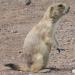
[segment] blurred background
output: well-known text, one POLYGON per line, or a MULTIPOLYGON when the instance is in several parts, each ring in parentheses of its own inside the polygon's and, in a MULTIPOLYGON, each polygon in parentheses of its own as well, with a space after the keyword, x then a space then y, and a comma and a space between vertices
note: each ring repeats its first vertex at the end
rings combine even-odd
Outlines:
MULTIPOLYGON (((64 48, 65 50, 66 51, 61 51, 61 53, 57 53, 59 52, 55 49, 52 49, 51 54, 50 52, 49 62, 47 66, 47 67, 58 68, 61 70, 51 70, 51 72, 47 73, 42 73, 44 74, 40 73, 34 74, 35 75, 72 75, 71 71, 73 67, 74 69, 75 67, 75 0, 0 0, 0 64, 10 63, 12 62, 18 64, 24 64, 24 56, 21 56, 23 44, 24 42, 24 40, 27 34, 32 28, 34 26, 40 21, 44 14, 46 10, 51 4, 58 3, 58 2, 65 3, 71 7, 70 12, 68 14, 61 18, 61 20, 56 24, 59 24, 57 30, 56 35, 60 45, 60 48, 64 48)), ((24 72, 21 72, 9 70, 3 70, 5 71, 0 71, 0 75, 29 75, 24 72)))

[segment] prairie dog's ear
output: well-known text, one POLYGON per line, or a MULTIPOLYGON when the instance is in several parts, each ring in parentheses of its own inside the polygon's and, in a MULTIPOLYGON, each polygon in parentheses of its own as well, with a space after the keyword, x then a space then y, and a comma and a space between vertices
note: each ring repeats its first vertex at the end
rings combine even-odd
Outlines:
POLYGON ((53 14, 54 7, 51 7, 50 10, 50 17, 52 17, 52 12, 53 14))
POLYGON ((51 18, 52 13, 53 13, 54 8, 55 7, 52 6, 48 7, 48 8, 45 14, 44 13, 44 18, 47 19, 51 18))

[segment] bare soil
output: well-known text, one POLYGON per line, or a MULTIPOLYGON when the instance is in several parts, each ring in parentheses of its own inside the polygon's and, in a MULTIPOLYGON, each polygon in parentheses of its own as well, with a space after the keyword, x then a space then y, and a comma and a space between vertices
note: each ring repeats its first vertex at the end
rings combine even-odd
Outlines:
MULTIPOLYGON (((21 55, 23 45, 24 41, 25 38, 27 34, 32 28, 34 26, 40 21, 48 6, 52 4, 53 3, 63 2, 69 5, 70 5, 71 8, 69 13, 63 17, 59 23, 58 23, 59 25, 57 31, 57 38, 60 44, 60 48, 64 48, 65 50, 66 51, 61 51, 61 53, 57 53, 59 52, 55 49, 52 49, 51 53, 50 54, 49 62, 47 66, 49 68, 51 68, 51 71, 46 73, 41 73, 31 74, 34 75, 72 75, 71 71, 74 67, 75 69, 75 0, 31 0, 31 4, 29 5, 25 5, 25 0, 0 0, 0 64, 4 64, 14 62, 12 63, 21 64, 25 62, 22 60, 25 60, 21 55)), ((18 71, 8 70, 2 70, 1 72, 0 70, 0 75, 28 75, 27 73, 18 71)), ((2 68, 0 65, 0 69, 2 68)))

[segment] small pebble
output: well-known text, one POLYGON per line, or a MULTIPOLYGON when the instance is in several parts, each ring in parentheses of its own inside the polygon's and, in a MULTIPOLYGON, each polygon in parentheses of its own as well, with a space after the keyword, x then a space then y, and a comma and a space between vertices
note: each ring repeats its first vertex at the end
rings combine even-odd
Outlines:
POLYGON ((72 69, 72 73, 75 74, 75 69, 72 69))
POLYGON ((29 75, 32 75, 30 72, 29 75))
POLYGON ((18 33, 18 31, 16 30, 11 30, 11 33, 18 33))
POLYGON ((31 1, 32 0, 27 0, 25 1, 26 5, 30 5, 31 1))
POLYGON ((20 50, 19 53, 22 53, 20 50))

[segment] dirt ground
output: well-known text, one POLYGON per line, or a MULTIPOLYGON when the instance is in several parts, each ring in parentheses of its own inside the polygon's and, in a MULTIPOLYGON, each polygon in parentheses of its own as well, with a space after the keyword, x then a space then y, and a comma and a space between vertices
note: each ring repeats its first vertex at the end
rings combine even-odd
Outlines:
MULTIPOLYGON (((51 72, 45 73, 41 73, 31 74, 34 75, 74 75, 71 72, 72 69, 75 68, 75 0, 31 0, 31 4, 29 5, 25 5, 25 0, 0 0, 0 64, 4 64, 14 62, 12 63, 20 64, 25 62, 22 60, 25 60, 21 54, 24 41, 24 39, 29 31, 30 31, 32 27, 36 25, 41 19, 47 8, 47 7, 53 3, 63 2, 69 5, 70 5, 71 8, 69 13, 63 17, 59 23, 58 23, 59 25, 57 31, 57 37, 60 44, 60 47, 65 49, 65 51, 63 51, 60 53, 58 53, 58 51, 54 49, 53 48, 50 54, 49 62, 47 66, 47 67, 51 68, 51 72), (55 69, 52 69, 53 68, 55 69)), ((18 71, 8 70, 2 70, 4 71, 0 71, 0 75, 28 75, 27 73, 18 71)), ((2 68, 0 65, 0 69, 2 68)))

